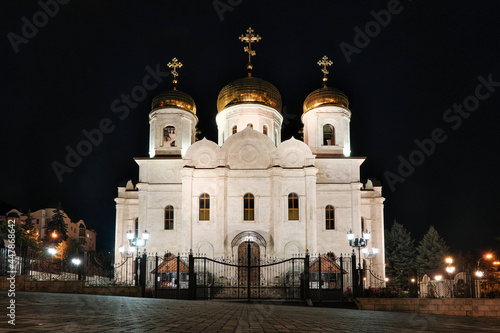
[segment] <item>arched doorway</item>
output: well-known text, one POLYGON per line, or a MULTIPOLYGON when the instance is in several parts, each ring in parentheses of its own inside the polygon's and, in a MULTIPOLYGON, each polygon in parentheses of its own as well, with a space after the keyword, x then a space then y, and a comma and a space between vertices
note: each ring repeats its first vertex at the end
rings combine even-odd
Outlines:
POLYGON ((238 280, 240 286, 258 286, 260 282, 260 249, 259 245, 255 242, 249 240, 241 243, 238 247, 238 280))

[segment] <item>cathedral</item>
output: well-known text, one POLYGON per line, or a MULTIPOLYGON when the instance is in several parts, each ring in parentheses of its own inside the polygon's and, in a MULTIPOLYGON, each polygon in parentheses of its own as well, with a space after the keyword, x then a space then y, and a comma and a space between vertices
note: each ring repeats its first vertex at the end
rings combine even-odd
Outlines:
POLYGON ((184 253, 190 251, 212 258, 237 257, 242 244, 252 242, 252 256, 287 258, 307 253, 323 253, 332 252, 336 255, 352 252, 347 236, 370 238, 361 255, 370 262, 371 271, 384 278, 384 232, 382 188, 376 180, 360 181, 360 166, 366 158, 350 156, 350 117, 349 100, 343 92, 327 85, 328 67, 331 63, 326 56, 318 62, 324 75, 322 86, 308 95, 303 104, 303 141, 293 138, 281 142, 281 128, 283 121, 281 95, 277 88, 268 81, 253 76, 251 58, 255 53, 251 46, 262 38, 250 28, 240 38, 248 55, 247 75, 224 86, 217 97, 217 116, 218 141, 196 140, 197 111, 195 101, 186 93, 177 88, 178 69, 183 65, 175 58, 168 64, 174 77, 172 89, 161 92, 153 98, 149 120, 150 126, 149 157, 134 158, 140 169, 138 184, 130 182, 119 187, 116 202, 116 262, 120 262, 124 252, 135 253, 137 249, 160 254, 167 252, 184 253))

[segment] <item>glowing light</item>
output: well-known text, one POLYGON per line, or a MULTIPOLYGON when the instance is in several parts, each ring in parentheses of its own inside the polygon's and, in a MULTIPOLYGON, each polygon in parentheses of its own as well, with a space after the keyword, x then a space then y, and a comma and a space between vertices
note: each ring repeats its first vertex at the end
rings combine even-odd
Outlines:
POLYGON ((351 229, 347 234, 348 240, 350 240, 350 241, 354 239, 354 234, 351 229))
POLYGON ((134 236, 133 232, 130 230, 129 230, 126 235, 128 240, 132 240, 134 236))
POLYGON ((412 278, 411 281, 413 284, 415 282, 415 278, 412 278))
POLYGON ((48 249, 48 253, 51 255, 55 255, 57 252, 57 250, 53 247, 49 247, 48 249))
POLYGON ((446 271, 450 274, 451 274, 455 271, 455 267, 451 266, 447 267, 446 266, 446 271))
POLYGON ((142 233, 142 237, 144 240, 148 240, 150 235, 148 231, 146 230, 142 233))
POLYGON ((494 260, 493 265, 500 265, 500 261, 495 261, 494 260))
POLYGON ((386 283, 387 282, 389 281, 389 278, 386 278, 384 279, 386 283))
POLYGON ((379 253, 379 249, 377 248, 372 248, 372 253, 374 254, 378 254, 379 253))
POLYGON ((145 240, 141 238, 140 238, 138 239, 137 240, 137 247, 143 247, 145 244, 145 240))
POLYGON ((476 271, 475 273, 477 277, 482 278, 484 276, 484 272, 482 271, 476 271))
POLYGON ((57 236, 57 233, 55 231, 50 235, 54 238, 58 237, 57 236))
POLYGON ((72 261, 73 264, 77 266, 81 264, 81 260, 78 258, 73 258, 72 261))
POLYGON ((345 157, 349 157, 351 152, 349 148, 347 147, 346 146, 343 150, 343 153, 345 157))
POLYGON ((363 233, 363 237, 365 240, 369 240, 371 236, 369 231, 364 231, 363 233))
POLYGON ((493 254, 489 253, 484 256, 484 257, 489 260, 493 258, 493 254))
POLYGON ((124 253, 125 250, 123 246, 122 246, 118 248, 118 250, 120 253, 124 253))
POLYGON ((440 281, 442 278, 442 276, 440 275, 436 275, 435 278, 436 281, 440 281))
POLYGON ((448 264, 452 264, 453 262, 453 258, 449 257, 448 256, 445 260, 446 263, 448 264))

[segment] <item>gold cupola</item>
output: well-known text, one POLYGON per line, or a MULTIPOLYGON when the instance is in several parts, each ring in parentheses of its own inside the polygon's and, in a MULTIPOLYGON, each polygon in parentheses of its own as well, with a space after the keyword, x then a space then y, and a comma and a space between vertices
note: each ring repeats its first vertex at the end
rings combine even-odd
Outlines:
POLYGON ((151 111, 154 111, 158 109, 171 107, 180 109, 191 112, 196 115, 196 105, 193 99, 188 94, 181 91, 177 89, 177 78, 178 74, 176 70, 177 68, 181 68, 183 64, 175 58, 170 62, 168 63, 168 67, 173 68, 171 72, 174 77, 173 82, 173 89, 163 91, 159 93, 153 98, 151 107, 151 111))
POLYGON ((251 62, 251 57, 256 55, 256 51, 252 49, 252 44, 258 42, 262 39, 258 34, 254 34, 254 30, 250 27, 246 30, 246 34, 239 37, 240 41, 249 44, 244 47, 244 51, 248 53, 247 76, 236 80, 223 87, 218 95, 217 104, 218 113, 230 106, 241 104, 259 104, 268 106, 280 112, 282 107, 282 101, 281 96, 277 88, 266 80, 258 78, 252 76, 252 72, 253 66, 251 62))
POLYGON ((259 78, 250 76, 242 78, 233 81, 221 89, 217 101, 217 109, 219 113, 226 108, 233 105, 246 103, 251 104, 260 104, 268 106, 275 109, 280 112, 282 108, 282 101, 281 96, 277 88, 269 82, 259 78))
POLYGON ((320 88, 310 93, 306 98, 303 105, 303 112, 304 114, 312 109, 317 108, 323 106, 338 106, 346 108, 349 108, 349 102, 347 97, 345 93, 340 90, 326 85, 328 71, 326 67, 331 66, 332 62, 327 56, 324 56, 322 60, 318 61, 318 65, 323 66, 322 71, 324 75, 323 80, 323 87, 320 88))

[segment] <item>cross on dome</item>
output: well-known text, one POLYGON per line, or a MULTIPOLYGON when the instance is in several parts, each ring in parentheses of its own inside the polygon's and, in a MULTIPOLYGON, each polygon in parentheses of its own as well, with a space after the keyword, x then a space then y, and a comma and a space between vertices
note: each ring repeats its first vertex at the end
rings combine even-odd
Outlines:
POLYGON ((327 68, 327 66, 331 66, 333 63, 331 60, 330 61, 326 55, 320 60, 319 60, 317 64, 320 66, 322 66, 324 67, 320 70, 323 72, 324 76, 323 78, 324 86, 326 86, 326 82, 328 79, 327 74, 328 76, 329 72, 327 68))
POLYGON ((171 72, 171 73, 174 77, 173 81, 172 81, 174 85, 174 91, 177 87, 177 76, 179 76, 179 75, 176 69, 179 68, 180 68, 184 65, 180 62, 179 62, 177 58, 173 58, 172 61, 167 64, 168 67, 173 69, 171 72))
POLYGON ((251 63, 251 57, 256 55, 256 54, 255 50, 252 50, 252 43, 256 43, 260 41, 262 39, 261 38, 258 34, 254 34, 254 30, 250 27, 246 30, 246 35, 242 35, 238 38, 243 42, 248 44, 249 45, 244 47, 244 52, 248 53, 248 57, 249 57, 247 68, 248 72, 248 75, 251 76, 251 71, 253 67, 251 63))

